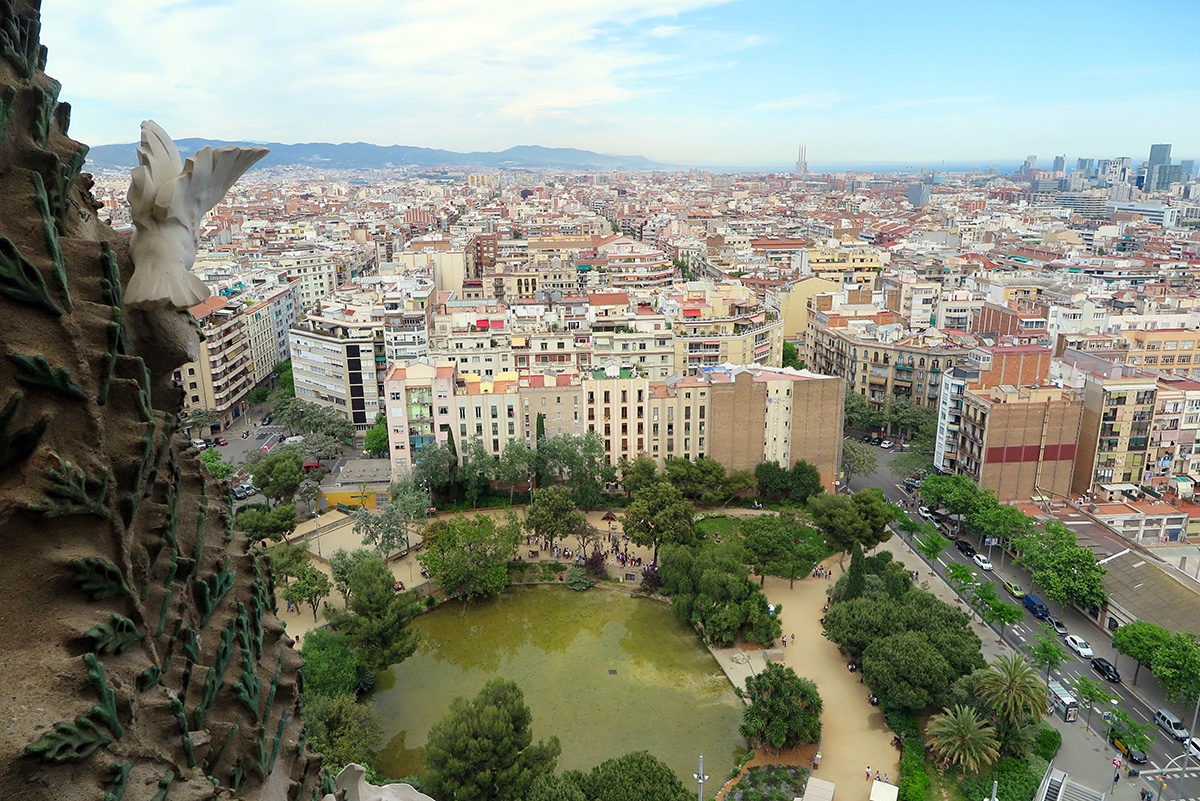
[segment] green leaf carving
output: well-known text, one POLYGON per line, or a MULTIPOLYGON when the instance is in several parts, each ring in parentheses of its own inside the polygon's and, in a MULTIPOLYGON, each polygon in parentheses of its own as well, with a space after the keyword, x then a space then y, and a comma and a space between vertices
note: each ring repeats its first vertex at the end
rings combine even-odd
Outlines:
POLYGON ((77 514, 90 514, 105 518, 109 517, 109 510, 105 503, 109 484, 109 474, 106 468, 101 468, 100 477, 89 477, 81 470, 52 451, 50 455, 55 463, 47 472, 52 483, 46 492, 49 497, 28 507, 32 510, 39 511, 49 517, 77 514))
POLYGON ((40 62, 39 48, 40 22, 38 16, 21 16, 17 14, 14 0, 3 0, 0 4, 0 55, 11 64, 15 71, 23 78, 30 78, 40 62))
POLYGON ((111 652, 117 654, 121 654, 131 646, 142 639, 143 635, 131 620, 121 615, 113 613, 108 622, 98 624, 87 631, 84 635, 95 642, 95 650, 100 653, 111 652))
POLYGON ((109 769, 110 777, 105 780, 105 784, 113 785, 114 789, 103 797, 103 801, 122 801, 127 780, 132 768, 132 763, 128 761, 112 764, 109 769))
POLYGON ((73 305, 69 289, 64 261, 58 239, 56 221, 52 214, 42 176, 36 172, 31 173, 35 191, 34 204, 42 220, 45 245, 50 257, 54 275, 58 288, 58 294, 66 311, 72 311, 73 305))
POLYGON ((233 586, 236 573, 227 570, 227 566, 222 562, 219 570, 210 574, 205 580, 197 584, 198 602, 201 614, 201 626, 205 625, 221 601, 233 586))
POLYGON ((28 386, 41 386, 80 399, 86 399, 86 394, 82 388, 73 381, 70 371, 64 368, 54 368, 43 355, 29 356, 10 353, 9 358, 17 367, 16 380, 28 386))
POLYGON ((0 237, 0 293, 14 300, 33 306, 56 316, 62 315, 62 311, 51 299, 45 282, 39 270, 20 253, 13 242, 6 237, 0 237))
POLYGON ((107 560, 97 557, 86 557, 72 561, 72 565, 76 572, 76 584, 94 601, 125 595, 129 595, 129 591, 118 568, 107 560))
POLYGON ((93 654, 85 654, 84 659, 88 675, 100 699, 100 703, 94 706, 87 716, 77 716, 73 722, 59 721, 52 729, 26 748, 27 752, 37 755, 48 761, 65 761, 87 758, 99 748, 124 735, 124 729, 117 716, 115 693, 108 685, 105 678, 103 664, 98 661, 93 654))

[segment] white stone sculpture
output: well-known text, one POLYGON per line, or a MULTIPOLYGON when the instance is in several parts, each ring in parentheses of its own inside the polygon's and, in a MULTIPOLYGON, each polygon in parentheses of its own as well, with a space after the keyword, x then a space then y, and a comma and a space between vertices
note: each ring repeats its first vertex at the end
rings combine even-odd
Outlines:
MULTIPOLYGON (((348 763, 334 780, 334 787, 338 793, 344 792, 346 801, 436 801, 430 797, 418 791, 410 785, 402 783, 394 783, 381 786, 375 786, 368 783, 365 778, 366 769, 355 763, 348 763)), ((334 794, 327 794, 322 801, 337 801, 338 796, 334 794)))
POLYGON ((229 189, 245 171, 269 152, 266 148, 229 146, 216 149, 205 147, 184 162, 172 140, 156 122, 144 121, 141 125, 141 140, 138 150, 139 166, 133 169, 128 198, 135 230, 129 247, 135 270, 124 294, 125 304, 132 307, 149 308, 187 309, 206 300, 211 294, 207 286, 191 272, 198 244, 199 226, 205 214, 222 199, 229 189))

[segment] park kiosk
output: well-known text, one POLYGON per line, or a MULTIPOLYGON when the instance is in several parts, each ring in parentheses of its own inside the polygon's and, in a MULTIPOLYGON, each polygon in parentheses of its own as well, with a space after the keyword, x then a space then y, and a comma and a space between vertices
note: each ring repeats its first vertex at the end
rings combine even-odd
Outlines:
POLYGON ((1075 722, 1078 717, 1078 702, 1070 692, 1058 682, 1050 682, 1048 686, 1048 692, 1051 711, 1058 715, 1066 722, 1075 722))

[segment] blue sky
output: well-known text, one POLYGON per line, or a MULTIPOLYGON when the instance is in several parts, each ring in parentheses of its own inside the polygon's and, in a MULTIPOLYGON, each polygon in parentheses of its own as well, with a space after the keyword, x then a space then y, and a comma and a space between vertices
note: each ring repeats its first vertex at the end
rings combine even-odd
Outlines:
POLYGON ((65 85, 62 95, 74 108, 71 134, 89 144, 135 141, 141 119, 154 118, 173 136, 286 142, 357 141, 480 151, 529 143, 646 156, 663 161, 728 166, 789 165, 804 142, 810 164, 1016 162, 1035 152, 1045 166, 1054 155, 1145 159, 1152 142, 1172 142, 1176 159, 1199 154, 1200 104, 1197 0, 1040 0, 907 0, 505 0, 112 0, 45 0, 41 35, 50 52, 46 71, 65 85))

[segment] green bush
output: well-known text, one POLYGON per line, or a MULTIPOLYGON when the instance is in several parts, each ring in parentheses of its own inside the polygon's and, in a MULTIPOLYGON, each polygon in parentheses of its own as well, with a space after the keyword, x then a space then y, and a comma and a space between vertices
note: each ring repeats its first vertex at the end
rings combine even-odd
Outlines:
POLYGON ((1033 753, 1038 757, 1048 762, 1054 759, 1062 745, 1062 735, 1058 730, 1046 723, 1040 723, 1035 729, 1033 753))
POLYGON ((782 766, 757 766, 750 769, 728 794, 729 801, 789 801, 802 795, 809 772, 805 768, 782 766))
POLYGON ((584 591, 593 586, 596 582, 584 569, 578 566, 571 566, 566 572, 566 585, 571 589, 577 591, 584 591))
MULTIPOLYGON (((919 738, 906 738, 904 744, 899 765, 900 771, 898 801, 926 801, 929 785, 929 776, 926 768, 925 749, 919 738)), ((963 795, 967 798, 974 798, 969 795, 963 795)))
POLYGON ((997 781, 997 798, 1001 801, 1031 801, 1035 795, 1049 762, 1033 755, 1026 761, 1011 759, 1003 761, 995 768, 976 777, 964 777, 959 785, 963 797, 967 799, 990 797, 993 781, 997 781))

